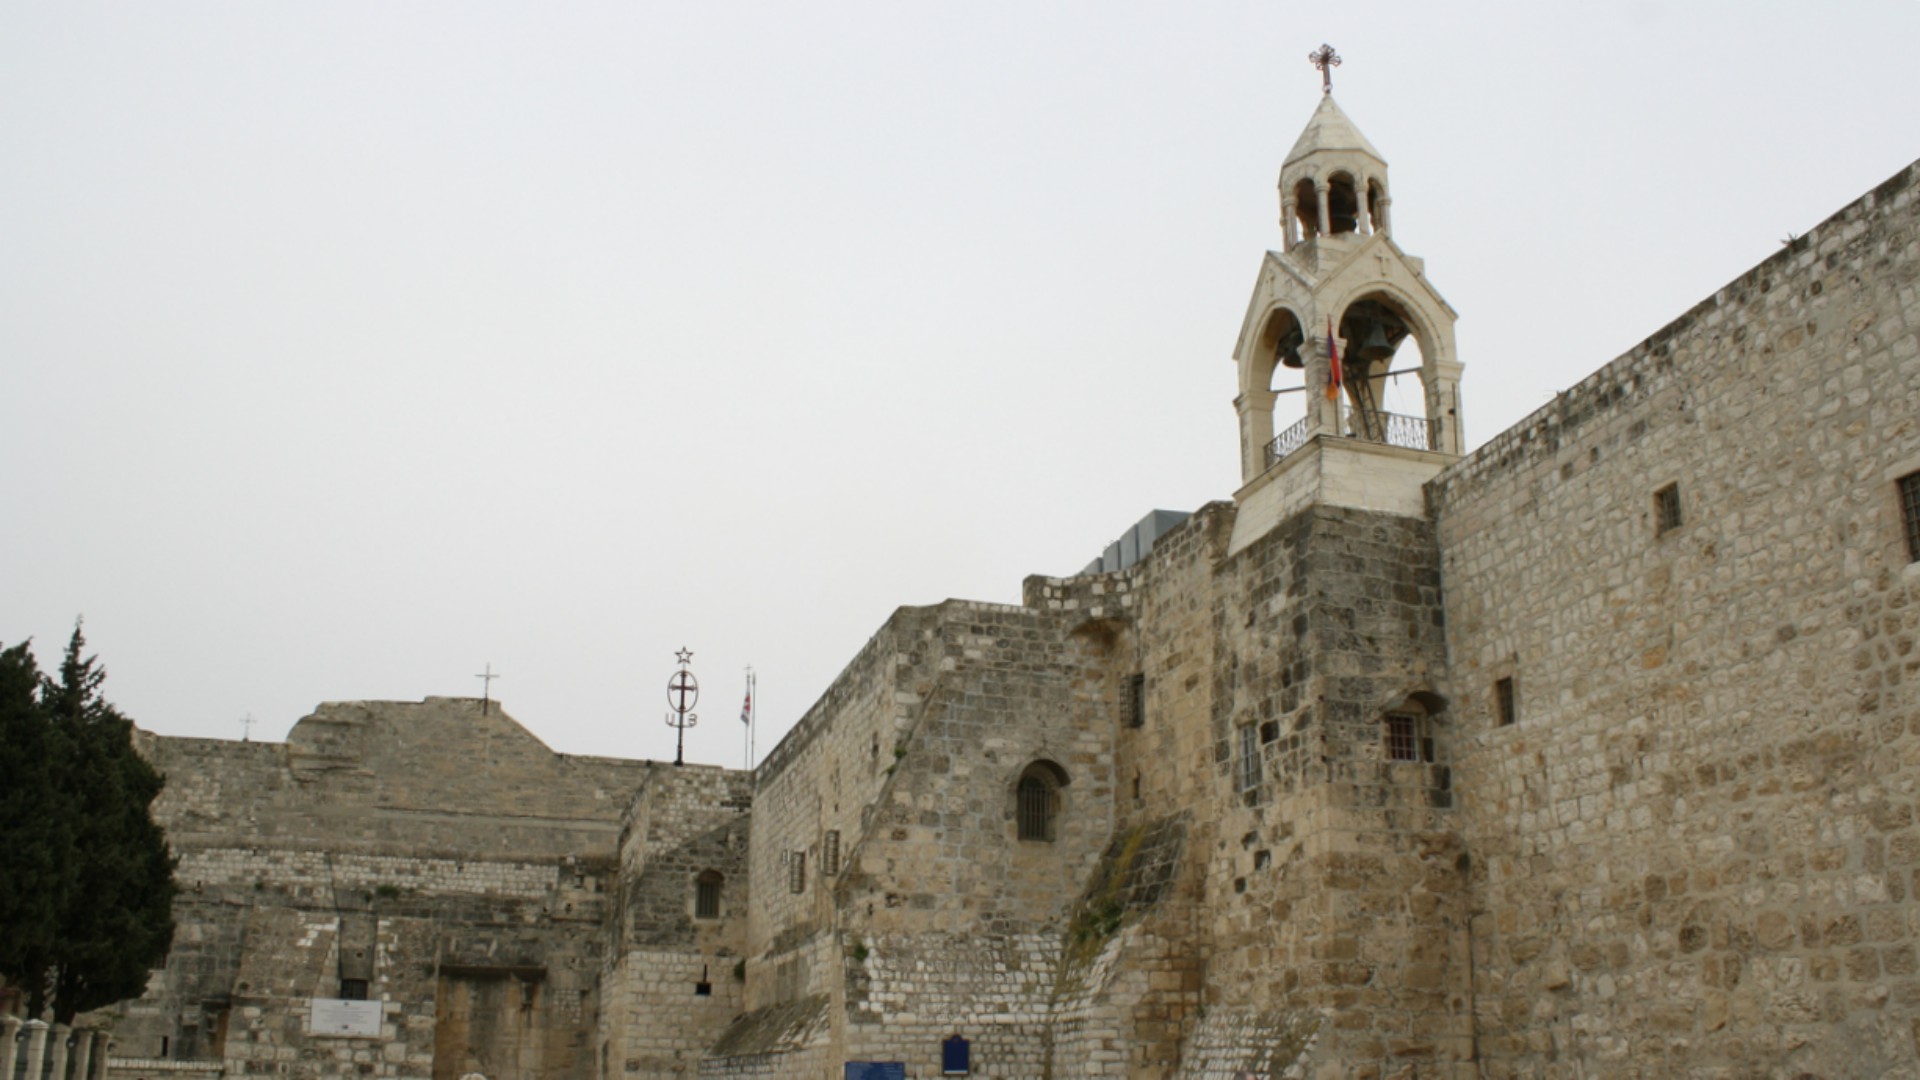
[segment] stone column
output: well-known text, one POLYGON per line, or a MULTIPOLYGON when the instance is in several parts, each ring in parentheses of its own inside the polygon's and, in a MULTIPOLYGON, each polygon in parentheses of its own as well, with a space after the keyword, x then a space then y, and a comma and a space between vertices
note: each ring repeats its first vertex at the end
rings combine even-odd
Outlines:
POLYGON ((82 1028, 75 1030, 75 1042, 72 1063, 72 1080, 91 1080, 89 1072, 91 1066, 93 1044, 97 1033, 93 1029, 82 1028))
POLYGON ((51 1057, 50 1080, 66 1080, 69 1051, 69 1040, 73 1032, 68 1025, 56 1022, 51 1029, 50 1043, 51 1057))
POLYGON ((1291 251, 1295 244, 1295 232, 1297 212, 1297 206, 1291 196, 1283 196, 1281 203, 1281 215, 1280 222, 1283 233, 1283 251, 1291 251))
POLYGON ((1331 235, 1330 201, 1330 187, 1325 179, 1315 179, 1314 184, 1318 206, 1318 236, 1325 237, 1331 235))
POLYGON ((22 1023, 16 1016, 0 1017, 0 1080, 13 1080, 13 1073, 17 1057, 19 1036, 22 1023))
POLYGON ((26 1021, 27 1051, 23 1080, 40 1080, 43 1070, 48 1032, 48 1024, 37 1019, 26 1021))
POLYGON ((1436 421, 1439 429, 1438 450, 1450 454, 1458 455, 1463 452, 1464 440, 1458 388, 1463 367, 1460 363, 1444 360, 1436 360, 1427 364, 1427 374, 1423 375, 1423 381, 1427 386, 1427 414, 1436 421))
POLYGON ((80 1080, 103 1080, 108 1075, 109 1051, 111 1044, 109 1033, 103 1030, 92 1032, 92 1047, 90 1066, 93 1071, 93 1076, 80 1078, 80 1080))
POLYGON ((1267 469, 1266 451, 1274 436, 1272 415, 1277 394, 1268 389, 1256 388, 1245 392, 1235 400, 1234 404, 1240 420, 1243 455, 1243 468, 1242 483, 1249 482, 1267 469))
POLYGON ((1377 205, 1377 220, 1375 227, 1377 231, 1390 234, 1390 224, 1389 209, 1391 201, 1383 186, 1377 205))
POLYGON ((1368 195, 1370 183, 1369 177, 1362 175, 1355 177, 1356 191, 1356 234, 1369 235, 1376 231, 1368 205, 1368 195))

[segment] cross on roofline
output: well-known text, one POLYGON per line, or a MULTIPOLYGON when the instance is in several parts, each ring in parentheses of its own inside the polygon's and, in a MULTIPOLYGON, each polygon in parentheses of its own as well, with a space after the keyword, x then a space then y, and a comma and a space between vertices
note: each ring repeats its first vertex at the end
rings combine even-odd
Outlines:
POLYGON ((1338 66, 1343 62, 1330 44, 1323 44, 1319 49, 1309 54, 1308 58, 1311 64, 1320 70, 1323 78, 1323 94, 1330 94, 1331 88, 1330 73, 1332 67, 1338 66))

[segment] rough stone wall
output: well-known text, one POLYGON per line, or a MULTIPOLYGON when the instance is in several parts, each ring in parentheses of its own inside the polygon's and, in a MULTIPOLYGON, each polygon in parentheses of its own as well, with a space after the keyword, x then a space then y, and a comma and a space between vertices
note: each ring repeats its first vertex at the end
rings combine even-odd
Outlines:
POLYGON ((1914 820, 1920 762, 1920 569, 1903 550, 1895 479, 1920 469, 1920 176, 1910 167, 1441 476, 1429 489, 1442 544, 1455 700, 1457 821, 1473 855, 1473 960, 1484 1076, 1914 1076, 1920 997, 1920 830, 1914 820), (1663 534, 1655 517, 1655 491, 1677 483, 1683 522, 1663 534), (1501 677, 1517 688, 1518 722, 1500 726, 1492 694, 1501 677))
POLYGON ((584 1080, 594 1067, 590 1037, 621 811, 650 766, 556 755, 499 711, 465 699, 326 705, 294 727, 286 744, 142 737, 141 746, 169 781, 154 810, 179 857, 178 946, 145 997, 117 1008, 114 1029, 125 1053, 220 1060, 229 1075, 446 1077, 473 1070, 512 1080, 584 1080), (383 1007, 382 1032, 371 1039, 313 1035, 307 1030, 312 998, 340 996, 343 979, 360 978, 383 1007))
POLYGON ((600 1029, 601 1076, 653 1077, 695 1076, 702 1056, 744 1007, 746 927, 750 895, 746 861, 752 774, 700 765, 653 770, 625 817, 608 964, 602 977, 600 1029), (697 880, 708 873, 721 875, 719 917, 699 917, 696 907, 697 880))

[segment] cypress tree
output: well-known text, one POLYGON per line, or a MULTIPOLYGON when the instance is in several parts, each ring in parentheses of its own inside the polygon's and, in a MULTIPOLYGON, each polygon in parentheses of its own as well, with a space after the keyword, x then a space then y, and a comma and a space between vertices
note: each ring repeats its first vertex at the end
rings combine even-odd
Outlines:
POLYGON ((38 699, 41 677, 28 642, 0 651, 0 861, 0 975, 1 979, 25 992, 30 1016, 41 1015, 50 989, 49 977, 63 908, 74 891, 73 845, 75 814, 68 795, 56 781, 69 754, 38 699))
POLYGON ((83 657, 84 638, 77 624, 56 678, 40 676, 37 698, 26 688, 37 674, 25 644, 0 654, 0 769, 9 782, 0 791, 0 854, 5 861, 0 893, 0 975, 27 990, 29 1016, 39 1016, 50 1007, 54 1021, 70 1023, 76 1014, 141 994, 151 969, 163 962, 173 938, 174 859, 149 809, 164 780, 132 747, 132 724, 100 695, 105 673, 94 657, 83 657))

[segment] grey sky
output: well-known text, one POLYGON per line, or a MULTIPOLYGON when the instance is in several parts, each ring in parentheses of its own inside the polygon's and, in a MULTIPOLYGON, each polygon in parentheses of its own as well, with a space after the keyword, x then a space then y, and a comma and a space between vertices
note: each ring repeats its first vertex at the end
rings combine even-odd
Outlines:
POLYGON ((1320 93, 1305 53, 1327 40, 1343 55, 1334 96, 1391 163, 1394 233, 1456 309, 1468 441, 1492 436, 1920 155, 1919 3, 1348 4, 83 4, 0 6, 0 457, 0 643, 33 636, 43 665, 55 660, 76 613, 110 672, 107 694, 146 727, 168 733, 276 738, 321 700, 475 694, 489 660, 508 710, 558 750, 670 758, 663 686, 684 643, 706 690, 689 759, 738 765, 743 666, 760 671, 763 752, 810 704, 895 607, 956 597, 1014 602, 1024 574, 1073 572, 1149 508, 1191 509, 1238 486, 1231 351, 1262 251, 1279 245, 1274 177, 1320 93))

